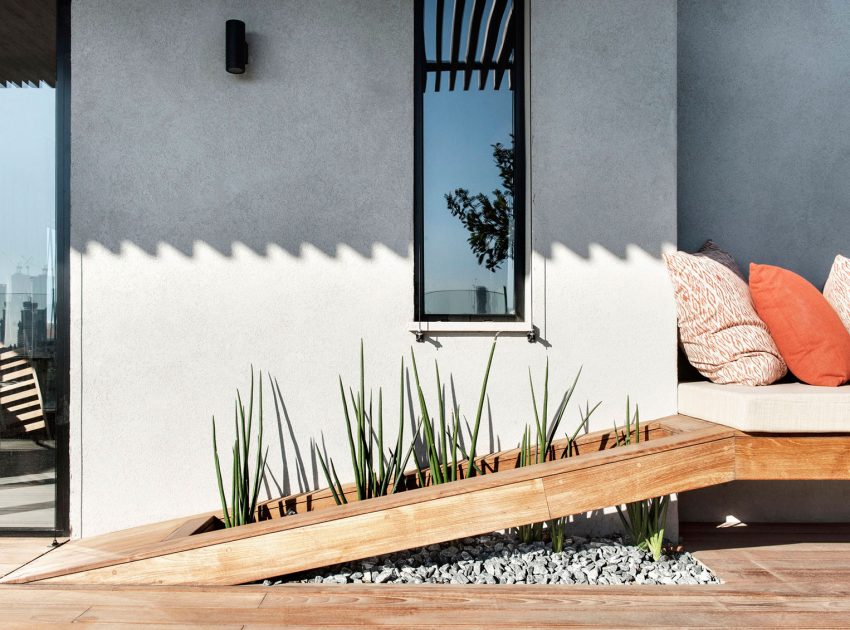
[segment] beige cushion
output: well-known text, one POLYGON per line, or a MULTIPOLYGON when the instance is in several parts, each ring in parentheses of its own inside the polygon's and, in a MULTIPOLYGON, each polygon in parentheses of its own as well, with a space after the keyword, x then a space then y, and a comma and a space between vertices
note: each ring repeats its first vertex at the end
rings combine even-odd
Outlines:
POLYGON ((823 292, 826 299, 833 308, 838 314, 845 328, 850 332, 850 259, 839 255, 835 259, 823 292))
POLYGON ((753 305, 747 283, 727 265, 707 255, 691 255, 681 251, 663 255, 674 290, 681 344, 690 363, 704 376, 716 383, 735 383, 747 385, 767 385, 785 376, 786 366, 765 324, 758 316, 753 305))
POLYGON ((806 433, 850 432, 850 385, 839 387, 821 387, 795 383, 787 383, 756 387, 731 384, 723 385, 707 382, 679 383, 678 390, 678 413, 733 427, 744 432, 806 433))

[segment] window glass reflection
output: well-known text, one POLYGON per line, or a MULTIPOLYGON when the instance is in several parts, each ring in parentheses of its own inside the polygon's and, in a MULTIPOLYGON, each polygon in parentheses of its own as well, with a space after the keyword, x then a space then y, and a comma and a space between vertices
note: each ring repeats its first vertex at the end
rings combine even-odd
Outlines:
POLYGON ((423 22, 425 37, 425 81, 422 105, 423 198, 422 242, 424 315, 507 316, 517 314, 516 217, 514 203, 515 163, 514 140, 513 3, 496 0, 451 3, 438 0, 425 0, 423 22))
POLYGON ((55 89, 44 83, 15 85, 0 83, 0 528, 53 528, 55 521, 55 449, 54 432, 56 408, 55 392, 56 268, 55 182, 55 89))

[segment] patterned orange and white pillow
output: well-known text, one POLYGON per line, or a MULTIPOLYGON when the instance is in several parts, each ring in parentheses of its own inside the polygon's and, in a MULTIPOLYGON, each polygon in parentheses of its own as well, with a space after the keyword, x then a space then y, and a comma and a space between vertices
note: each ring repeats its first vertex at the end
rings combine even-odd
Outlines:
POLYGON ((748 385, 768 385, 783 377, 787 373, 787 368, 765 324, 758 316, 753 305, 747 283, 727 266, 709 257, 693 255, 683 252, 663 255, 674 289, 681 343, 690 363, 704 376, 716 383, 732 383, 748 385))
POLYGON ((850 332, 850 259, 838 254, 835 259, 823 292, 824 296, 829 303, 838 314, 845 328, 850 332))

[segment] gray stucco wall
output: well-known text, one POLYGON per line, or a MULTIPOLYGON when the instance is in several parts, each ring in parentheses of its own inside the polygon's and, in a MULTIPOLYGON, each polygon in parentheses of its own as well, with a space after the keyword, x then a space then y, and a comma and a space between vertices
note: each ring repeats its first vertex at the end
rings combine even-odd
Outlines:
MULTIPOLYGON (((679 0, 678 37, 678 180, 679 244, 682 249, 693 249, 711 237, 735 255, 745 272, 750 261, 786 266, 822 287, 836 253, 850 254, 850 3, 846 0, 679 0)), ((683 494, 679 501, 682 520, 717 522, 730 515, 744 521, 846 521, 850 482, 740 482, 683 494)))
MULTIPOLYGON (((431 343, 415 344, 407 326, 413 316, 412 198, 413 184, 413 14, 410 0, 145 0, 75 0, 72 6, 72 458, 72 524, 77 537, 217 507, 212 465, 210 415, 220 418, 222 444, 228 441, 235 387, 247 388, 250 363, 277 376, 287 409, 278 415, 267 398, 266 435, 271 447, 266 495, 322 483, 309 444, 322 436, 339 469, 349 474, 336 377, 355 382, 359 339, 366 341, 368 382, 383 386, 389 409, 396 409, 398 358, 414 344, 421 367, 438 358, 444 377, 453 372, 461 409, 473 414, 491 333, 435 335, 431 343), (252 58, 248 74, 237 78, 223 69, 224 22, 232 16, 246 21, 252 58)), ((499 339, 479 449, 514 446, 531 414, 526 368, 541 379, 547 357, 552 365, 552 388, 560 391, 583 365, 576 401, 605 401, 592 426, 599 429, 621 419, 627 394, 640 404, 643 419, 675 412, 675 314, 660 252, 675 245, 675 85, 676 9, 674 0, 533 1, 530 6, 532 251, 530 256, 533 314, 545 343, 528 344, 524 334, 507 334, 499 339)), ((432 370, 425 369, 424 386, 433 392, 432 370)), ((566 422, 571 428, 579 418, 573 407, 566 422)))
POLYGON ((850 4, 844 0, 679 0, 678 43, 679 244, 683 248, 694 248, 710 237, 736 255, 743 267, 752 261, 789 267, 822 288, 835 254, 850 255, 850 109, 847 105, 850 85, 850 4))

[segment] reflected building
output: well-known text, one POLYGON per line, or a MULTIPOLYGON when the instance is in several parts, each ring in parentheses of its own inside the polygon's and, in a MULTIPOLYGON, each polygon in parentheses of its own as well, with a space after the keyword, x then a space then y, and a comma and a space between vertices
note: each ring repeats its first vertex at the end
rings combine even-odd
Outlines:
POLYGON ((20 321, 18 327, 17 342, 18 348, 31 356, 46 352, 48 343, 47 312, 47 308, 38 308, 39 304, 33 301, 26 301, 20 315, 20 321))
POLYGON ((24 302, 29 301, 32 290, 32 280, 30 276, 21 272, 20 267, 18 267, 17 271, 10 276, 10 280, 6 303, 5 332, 4 337, 12 347, 17 343, 19 326, 21 318, 21 314, 24 309, 24 302))
POLYGON ((32 276, 21 272, 20 268, 11 275, 8 293, 6 285, 0 285, 3 309, 2 326, 0 330, 0 341, 5 345, 33 350, 37 347, 43 348, 48 338, 48 323, 51 317, 49 310, 48 291, 51 281, 46 269, 41 274, 32 276))
POLYGON ((49 310, 50 304, 48 300, 48 287, 51 286, 51 280, 48 276, 47 267, 44 267, 41 274, 30 276, 31 287, 30 291, 31 301, 36 303, 46 310, 49 310))

